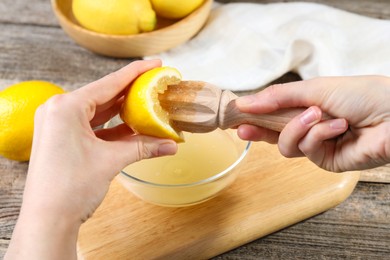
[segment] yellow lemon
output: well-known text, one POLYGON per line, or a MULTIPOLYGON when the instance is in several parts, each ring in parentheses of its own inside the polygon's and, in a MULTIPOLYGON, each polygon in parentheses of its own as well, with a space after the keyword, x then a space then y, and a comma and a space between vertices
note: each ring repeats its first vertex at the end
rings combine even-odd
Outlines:
POLYGON ((151 0, 152 6, 155 11, 159 16, 171 19, 177 19, 185 17, 199 7, 204 1, 205 0, 184 0, 186 1, 178 0, 151 0))
POLYGON ((12 85, 0 92, 0 155, 12 160, 23 161, 29 160, 31 151, 34 123, 34 115, 37 108, 53 95, 65 92, 59 87, 51 83, 43 81, 26 81, 12 85))
POLYGON ((182 133, 173 129, 169 123, 169 113, 162 109, 158 97, 159 93, 163 93, 169 84, 178 84, 181 80, 181 75, 179 71, 170 67, 160 67, 148 71, 139 76, 132 84, 125 95, 125 99, 120 112, 121 119, 136 132, 142 134, 163 138, 173 139, 177 142, 181 142, 184 140, 182 133))
POLYGON ((152 8, 149 0, 73 0, 72 5, 73 14, 78 22, 87 29, 101 33, 117 35, 125 35, 136 34, 143 32, 151 31, 155 28, 156 22, 156 15, 152 8))

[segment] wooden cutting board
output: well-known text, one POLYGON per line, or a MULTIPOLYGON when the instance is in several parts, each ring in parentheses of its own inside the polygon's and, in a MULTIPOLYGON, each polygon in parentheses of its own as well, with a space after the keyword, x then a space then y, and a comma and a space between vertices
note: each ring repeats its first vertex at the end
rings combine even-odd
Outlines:
POLYGON ((151 205, 135 197, 114 180, 106 198, 92 218, 83 224, 79 234, 78 253, 81 259, 204 259, 209 258, 281 229, 322 212, 337 205, 350 195, 359 179, 359 172, 352 172, 339 174, 327 172, 318 168, 305 158, 288 159, 280 156, 276 146, 258 142, 252 145, 247 160, 243 166, 240 175, 232 186, 215 198, 201 204, 184 208, 170 208, 151 205))

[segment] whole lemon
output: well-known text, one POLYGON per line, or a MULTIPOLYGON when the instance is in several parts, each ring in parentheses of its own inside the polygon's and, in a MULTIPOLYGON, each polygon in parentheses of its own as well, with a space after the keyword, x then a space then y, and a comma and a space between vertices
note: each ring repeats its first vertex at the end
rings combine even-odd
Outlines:
POLYGON ((0 155, 12 160, 23 161, 29 160, 32 144, 34 121, 34 115, 37 108, 53 95, 63 93, 65 92, 59 87, 51 83, 43 81, 25 81, 13 85, 1 91, 0 92, 0 155))
POLYGON ((151 1, 153 8, 158 15, 165 18, 173 19, 177 19, 185 17, 196 9, 202 4, 204 0, 187 0, 183 1, 173 0, 151 0, 151 1))
POLYGON ((155 13, 152 8, 149 0, 73 0, 72 5, 73 14, 79 23, 87 29, 101 33, 117 35, 124 35, 137 34, 141 32, 145 32, 154 30, 157 21, 155 13))

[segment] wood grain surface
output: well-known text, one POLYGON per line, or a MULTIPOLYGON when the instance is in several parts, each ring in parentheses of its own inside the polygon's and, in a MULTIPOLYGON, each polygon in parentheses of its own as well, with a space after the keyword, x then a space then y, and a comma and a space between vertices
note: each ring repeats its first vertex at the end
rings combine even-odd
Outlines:
MULTIPOLYGON (((366 182, 360 182, 350 197, 340 205, 305 221, 216 257, 216 259, 387 259, 390 254, 390 184, 378 183, 390 179, 386 169, 376 169, 362 173, 366 182)), ((69 91, 78 88, 107 74, 129 63, 131 59, 113 59, 96 55, 75 44, 61 29, 53 14, 48 0, 0 0, 0 90, 17 81, 33 79, 49 80, 62 86, 69 91)), ((0 157, 0 258, 2 258, 10 239, 19 212, 28 163, 15 163, 0 157)), ((384 0, 373 1, 369 0, 354 1, 344 0, 319 0, 314 2, 321 3, 371 17, 390 20, 390 1, 384 0)), ((284 82, 300 79, 296 74, 288 73, 277 82, 284 82)), ((280 1, 251 1, 235 1, 236 2, 255 2, 261 4, 280 1)), ((223 0, 225 3, 234 1, 223 0)))
POLYGON ((286 159, 280 155, 276 146, 260 142, 252 144, 244 164, 240 165, 238 177, 234 184, 214 199, 192 207, 178 208, 159 207, 141 201, 125 189, 118 181, 114 181, 106 198, 93 217, 84 224, 80 231, 78 247, 80 256, 85 260, 106 259, 130 259, 134 257, 138 259, 206 259, 256 239, 336 206, 350 195, 359 179, 359 172, 333 173, 320 169, 305 158, 286 159))

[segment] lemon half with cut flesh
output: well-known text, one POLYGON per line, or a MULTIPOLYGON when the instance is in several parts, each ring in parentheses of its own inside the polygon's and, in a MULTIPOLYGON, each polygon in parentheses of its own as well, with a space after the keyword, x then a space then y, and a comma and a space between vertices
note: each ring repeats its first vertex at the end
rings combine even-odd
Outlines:
POLYGON ((166 90, 168 85, 177 84, 181 81, 181 74, 177 69, 169 67, 159 67, 148 71, 139 76, 131 85, 128 91, 125 95, 125 99, 120 112, 120 116, 123 121, 137 133, 162 138, 172 139, 178 142, 183 142, 184 140, 182 133, 180 131, 176 131, 169 123, 169 114, 161 106, 159 102, 158 95, 166 90))

